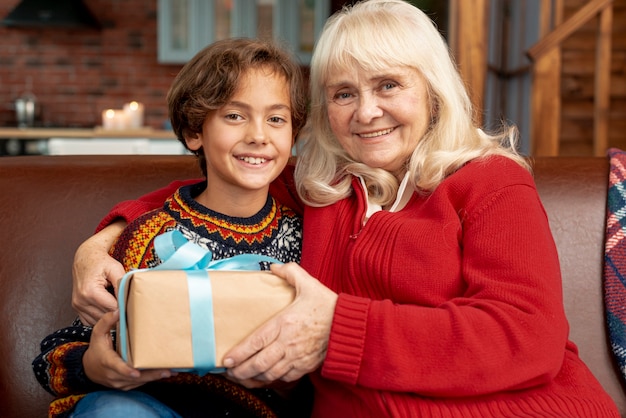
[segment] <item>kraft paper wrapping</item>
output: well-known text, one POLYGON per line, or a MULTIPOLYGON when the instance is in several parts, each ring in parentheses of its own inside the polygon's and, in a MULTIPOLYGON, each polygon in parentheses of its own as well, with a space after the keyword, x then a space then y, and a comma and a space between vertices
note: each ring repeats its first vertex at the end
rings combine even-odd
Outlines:
MULTIPOLYGON (((141 369, 159 368, 190 369, 207 366, 194 364, 192 349, 190 307, 186 271, 151 270, 134 273, 126 289, 126 317, 119 319, 127 324, 127 360, 131 366, 141 369)), ((216 368, 222 367, 225 353, 273 316, 292 302, 296 291, 282 279, 267 271, 222 271, 212 270, 206 272, 211 282, 213 312, 202 312, 202 315, 213 315, 216 368)))

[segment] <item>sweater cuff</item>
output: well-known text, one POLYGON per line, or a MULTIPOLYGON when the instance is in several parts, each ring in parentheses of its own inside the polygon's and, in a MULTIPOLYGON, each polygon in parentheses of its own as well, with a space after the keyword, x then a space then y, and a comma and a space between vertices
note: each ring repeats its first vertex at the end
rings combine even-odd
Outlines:
POLYGON ((50 381, 50 386, 53 392, 59 396, 67 396, 71 394, 85 393, 104 388, 93 382, 86 376, 82 361, 85 353, 88 348, 88 343, 77 342, 68 344, 68 350, 64 353, 62 361, 58 365, 64 369, 63 374, 50 381))
POLYGON ((357 383, 361 363, 363 355, 367 325, 367 319, 371 300, 342 293, 338 298, 333 319, 332 327, 329 339, 327 354, 322 367, 322 376, 329 379, 345 382, 353 385, 357 383))

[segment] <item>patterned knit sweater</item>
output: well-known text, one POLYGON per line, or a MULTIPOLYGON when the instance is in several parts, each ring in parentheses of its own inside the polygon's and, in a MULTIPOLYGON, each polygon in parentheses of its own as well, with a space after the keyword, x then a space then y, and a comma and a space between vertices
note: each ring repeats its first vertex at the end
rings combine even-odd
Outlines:
MULTIPOLYGON (((124 265, 126 270, 154 267, 162 262, 154 252, 154 237, 171 229, 178 229, 189 240, 212 252, 214 260, 246 253, 255 253, 270 256, 283 262, 300 261, 302 220, 291 209, 280 204, 270 196, 262 209, 251 218, 234 218, 212 211, 193 200, 207 185, 203 182, 181 187, 165 203, 163 207, 146 213, 129 224, 111 249, 111 254, 124 265)), ((172 378, 144 385, 138 389, 150 394, 168 405, 185 417, 206 416, 207 404, 221 415, 273 417, 280 415, 290 416, 294 413, 283 399, 271 390, 248 390, 217 375, 200 376, 188 373, 180 373, 172 378)), ((71 326, 57 331, 44 339, 41 344, 41 353, 33 362, 33 369, 38 380, 43 387, 57 398, 51 403, 49 413, 51 417, 67 417, 79 399, 91 391, 107 389, 92 382, 86 377, 82 364, 82 357, 89 344, 92 328, 85 326, 77 319, 71 326)))

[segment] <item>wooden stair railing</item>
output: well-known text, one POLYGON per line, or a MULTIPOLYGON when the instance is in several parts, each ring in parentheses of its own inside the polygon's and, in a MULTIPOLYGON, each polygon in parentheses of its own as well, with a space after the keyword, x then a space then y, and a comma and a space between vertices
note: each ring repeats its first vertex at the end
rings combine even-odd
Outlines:
MULTIPOLYGON (((531 129, 532 142, 531 147, 533 156, 559 156, 559 147, 561 112, 560 95, 561 61, 561 43, 569 36, 596 15, 600 15, 597 38, 594 89, 594 124, 593 153, 597 156, 604 155, 608 146, 608 132, 610 97, 611 51, 612 18, 613 14, 612 4, 614 0, 591 0, 577 12, 564 22, 560 23, 562 10, 562 0, 556 0, 554 24, 555 28, 527 51, 527 55, 533 62, 533 79, 531 129)), ((550 22, 551 0, 542 0, 541 19, 542 34, 546 33, 546 27, 550 22)))

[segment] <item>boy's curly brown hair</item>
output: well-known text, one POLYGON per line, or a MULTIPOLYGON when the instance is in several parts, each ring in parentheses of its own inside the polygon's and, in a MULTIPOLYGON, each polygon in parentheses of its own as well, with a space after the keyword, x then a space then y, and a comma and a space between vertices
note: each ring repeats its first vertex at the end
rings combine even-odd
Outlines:
MULTIPOLYGON (((167 96, 169 115, 174 132, 179 140, 186 146, 185 138, 202 132, 202 127, 208 113, 223 106, 229 102, 237 88, 243 74, 250 69, 267 68, 271 71, 284 76, 290 86, 292 134, 294 139, 306 121, 307 96, 301 68, 291 53, 272 41, 242 38, 233 38, 214 42, 199 52, 183 67, 174 80, 167 96)), ((194 152, 198 157, 200 166, 205 176, 206 172, 204 150, 201 148, 194 152)))

